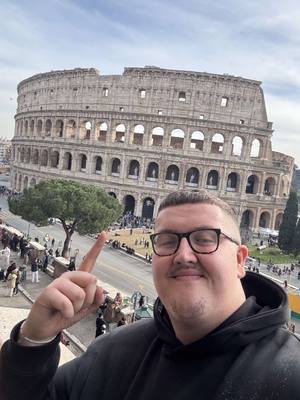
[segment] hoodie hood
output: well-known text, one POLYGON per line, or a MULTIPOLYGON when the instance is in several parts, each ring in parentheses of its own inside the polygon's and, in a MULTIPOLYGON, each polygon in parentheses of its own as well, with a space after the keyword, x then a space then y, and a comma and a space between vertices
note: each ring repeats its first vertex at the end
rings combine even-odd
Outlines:
POLYGON ((286 293, 281 287, 264 276, 249 272, 247 272, 245 277, 241 280, 246 297, 246 300, 237 311, 233 313, 230 317, 208 335, 197 341, 184 346, 177 338, 166 310, 159 298, 157 298, 154 308, 154 315, 157 332, 159 337, 164 343, 164 351, 168 356, 177 357, 186 356, 194 357, 200 354, 211 354, 230 351, 243 347, 252 342, 260 339, 286 323, 288 316, 288 301, 286 293))

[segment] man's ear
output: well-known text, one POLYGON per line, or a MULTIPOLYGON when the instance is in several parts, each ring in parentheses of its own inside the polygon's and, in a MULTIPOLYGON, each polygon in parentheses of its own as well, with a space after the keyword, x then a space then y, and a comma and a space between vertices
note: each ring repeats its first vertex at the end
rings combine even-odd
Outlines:
POLYGON ((239 279, 243 278, 245 275, 245 262, 248 255, 249 254, 248 249, 245 245, 240 245, 237 252, 237 274, 239 279))

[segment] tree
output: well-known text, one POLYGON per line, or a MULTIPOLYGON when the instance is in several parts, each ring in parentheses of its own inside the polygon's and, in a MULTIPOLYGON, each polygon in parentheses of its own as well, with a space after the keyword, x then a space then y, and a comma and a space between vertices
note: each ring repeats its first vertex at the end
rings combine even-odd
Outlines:
POLYGON ((280 226, 279 232, 278 243, 279 248, 285 252, 285 253, 289 253, 293 251, 293 241, 295 233, 298 211, 298 202, 297 195, 295 191, 291 191, 284 212, 282 222, 280 226))
POLYGON ((293 251, 295 256, 298 256, 300 252, 300 219, 299 217, 298 222, 295 231, 295 233, 293 241, 293 251))
POLYGON ((47 180, 42 181, 33 188, 25 189, 23 194, 18 198, 10 198, 9 203, 10 211, 21 216, 25 219, 32 222, 45 225, 50 217, 59 219, 65 232, 66 236, 62 252, 62 256, 66 256, 69 248, 70 240, 75 230, 81 235, 88 234, 93 234, 101 231, 106 228, 119 218, 123 211, 122 207, 116 199, 109 195, 102 189, 92 185, 87 185, 68 180, 47 180))

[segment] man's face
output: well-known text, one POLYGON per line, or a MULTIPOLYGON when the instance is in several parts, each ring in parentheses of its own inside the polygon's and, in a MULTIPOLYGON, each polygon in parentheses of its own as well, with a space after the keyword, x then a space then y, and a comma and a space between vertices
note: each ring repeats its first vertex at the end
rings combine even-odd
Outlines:
MULTIPOLYGON (((218 251, 210 254, 199 254, 194 252, 189 245, 186 238, 182 238, 179 248, 175 254, 163 257, 153 254, 153 260, 152 264, 154 281, 158 295, 166 308, 172 321, 184 321, 188 322, 192 319, 199 319, 203 321, 207 318, 217 322, 224 316, 224 320, 236 310, 244 302, 244 293, 241 286, 240 279, 245 275, 244 266, 244 261, 248 253, 246 247, 236 245, 221 234, 218 251)), ((158 215, 155 225, 155 233, 166 231, 181 233, 192 231, 199 228, 219 228, 223 232, 239 242, 239 232, 231 217, 226 214, 218 207, 214 205, 200 203, 174 206, 163 209, 158 215)))

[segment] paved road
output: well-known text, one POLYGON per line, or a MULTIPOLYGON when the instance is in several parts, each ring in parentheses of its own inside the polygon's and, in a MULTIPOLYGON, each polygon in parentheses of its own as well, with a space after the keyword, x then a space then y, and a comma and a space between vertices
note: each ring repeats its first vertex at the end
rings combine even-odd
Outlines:
MULTIPOLYGON (((149 301, 153 302, 156 297, 156 291, 153 284, 151 269, 151 265, 143 260, 130 256, 125 256, 124 253, 106 246, 99 258, 94 269, 94 273, 101 281, 105 282, 118 289, 126 294, 130 295, 135 291, 140 291, 144 294, 149 297, 149 301)), ((38 237, 42 243, 46 233, 55 238, 56 244, 60 241, 64 241, 64 231, 60 224, 45 226, 47 227, 37 227, 21 218, 10 213, 8 207, 6 199, 0 197, 0 206, 2 210, 0 214, 6 223, 25 233, 29 233, 31 237, 38 237)), ((74 254, 75 249, 79 249, 77 260, 77 266, 81 260, 93 243, 94 239, 74 233, 71 244, 71 255, 74 254)))

